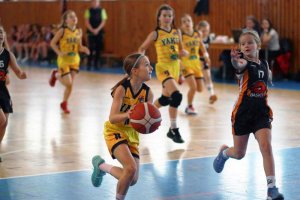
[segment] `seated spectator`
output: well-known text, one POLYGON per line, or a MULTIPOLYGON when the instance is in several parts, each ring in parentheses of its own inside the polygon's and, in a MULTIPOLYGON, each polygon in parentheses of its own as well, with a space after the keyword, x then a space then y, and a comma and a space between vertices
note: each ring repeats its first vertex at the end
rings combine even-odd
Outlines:
POLYGON ((263 19, 262 22, 262 32, 261 36, 262 44, 265 49, 265 58, 268 62, 271 68, 272 69, 274 65, 276 57, 279 55, 280 51, 279 36, 276 30, 274 29, 272 24, 269 19, 263 19))
POLYGON ((15 54, 16 54, 16 50, 17 34, 18 34, 17 30, 17 26, 12 26, 10 30, 10 32, 11 33, 7 34, 7 38, 9 46, 10 46, 10 50, 15 54))
POLYGON ((261 34, 260 27, 258 20, 253 16, 251 15, 252 16, 247 16, 246 20, 246 24, 244 29, 243 27, 243 31, 250 31, 248 30, 256 31, 258 34, 259 35, 261 34))
POLYGON ((32 29, 30 24, 25 24, 27 25, 22 25, 18 26, 17 40, 16 47, 17 52, 18 56, 17 57, 17 61, 26 62, 29 58, 30 46, 29 42, 32 34, 32 29), (23 58, 23 53, 25 53, 25 55, 23 58))
POLYGON ((54 34, 52 33, 52 29, 50 25, 48 26, 43 26, 41 29, 41 37, 42 39, 38 46, 38 51, 40 54, 42 62, 43 61, 48 60, 48 61, 51 60, 50 51, 51 51, 50 44, 52 37, 53 39, 54 34))
POLYGON ((39 55, 40 53, 38 47, 39 45, 43 40, 40 29, 40 26, 36 24, 35 23, 32 27, 32 33, 30 39, 29 37, 28 45, 31 51, 30 52, 30 59, 35 62, 38 61, 39 55))

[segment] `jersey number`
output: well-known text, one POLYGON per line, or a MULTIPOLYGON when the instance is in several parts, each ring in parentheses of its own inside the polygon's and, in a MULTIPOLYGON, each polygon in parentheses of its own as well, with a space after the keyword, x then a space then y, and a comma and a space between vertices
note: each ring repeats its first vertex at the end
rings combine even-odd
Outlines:
POLYGON ((264 76, 264 71, 260 70, 258 70, 258 78, 262 79, 264 76))
POLYGON ((0 60, 0 68, 3 68, 4 66, 4 61, 2 60, 0 60))
POLYGON ((174 51, 175 53, 175 46, 171 45, 170 47, 173 53, 174 51))

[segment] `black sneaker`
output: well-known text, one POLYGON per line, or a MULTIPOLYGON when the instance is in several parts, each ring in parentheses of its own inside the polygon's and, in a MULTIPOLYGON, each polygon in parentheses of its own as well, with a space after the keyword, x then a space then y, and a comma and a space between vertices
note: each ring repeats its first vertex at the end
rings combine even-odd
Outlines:
POLYGON ((181 136, 179 132, 179 128, 174 128, 176 129, 169 129, 169 131, 167 135, 168 137, 172 139, 175 143, 184 143, 184 141, 181 136))
POLYGON ((171 128, 170 128, 167 134, 167 138, 168 137, 173 140, 174 136, 174 134, 171 128))

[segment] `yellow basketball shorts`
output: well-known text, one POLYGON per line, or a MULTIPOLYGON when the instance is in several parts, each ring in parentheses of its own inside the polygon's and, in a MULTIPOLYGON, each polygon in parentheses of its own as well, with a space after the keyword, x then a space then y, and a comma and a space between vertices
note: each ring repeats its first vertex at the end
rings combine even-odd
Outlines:
POLYGON ((179 60, 176 61, 168 63, 157 63, 155 67, 157 79, 161 82, 163 83, 166 79, 173 78, 177 81, 179 77, 180 71, 180 67, 179 60))
POLYGON ((74 55, 76 56, 65 56, 63 57, 59 56, 57 60, 58 68, 58 69, 60 76, 63 76, 70 73, 71 70, 79 72, 80 59, 79 54, 74 55))
POLYGON ((196 79, 204 78, 203 77, 202 69, 202 65, 200 61, 201 60, 186 60, 182 61, 182 67, 183 65, 182 73, 184 77, 187 77, 191 75, 194 75, 196 79))
POLYGON ((139 158, 139 147, 138 149, 139 143, 139 133, 129 126, 127 126, 112 124, 108 121, 104 123, 104 137, 109 151, 113 159, 115 159, 114 152, 115 149, 121 144, 127 144, 129 148, 130 151, 134 157, 139 158))

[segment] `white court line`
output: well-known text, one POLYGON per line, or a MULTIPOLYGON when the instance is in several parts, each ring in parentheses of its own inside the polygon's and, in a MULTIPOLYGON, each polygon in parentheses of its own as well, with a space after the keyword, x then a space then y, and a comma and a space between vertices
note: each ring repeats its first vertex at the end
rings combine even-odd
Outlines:
MULTIPOLYGON (((65 173, 81 172, 88 171, 92 171, 92 169, 81 169, 77 170, 73 170, 63 171, 58 172, 46 173, 31 175, 19 176, 15 176, 4 178, 0 178, 0 181, 3 180, 13 179, 20 178, 35 177, 40 176, 53 175, 65 173)), ((199 159, 208 158, 212 158, 216 156, 218 154, 213 154, 215 155, 201 156, 198 157, 182 158, 170 160, 167 160, 163 163, 178 161, 192 160, 199 159)), ((279 150, 293 149, 300 148, 300 146, 298 146, 294 147, 280 148, 276 149, 276 151, 279 150)), ((154 164, 151 162, 148 162, 144 163, 139 164, 141 165, 145 165, 154 164)), ((247 154, 251 154, 256 153, 258 152, 250 152, 247 154)))
POLYGON ((23 152, 31 149, 22 149, 20 150, 16 150, 3 153, 0 154, 0 156, 2 156, 16 153, 23 152))

